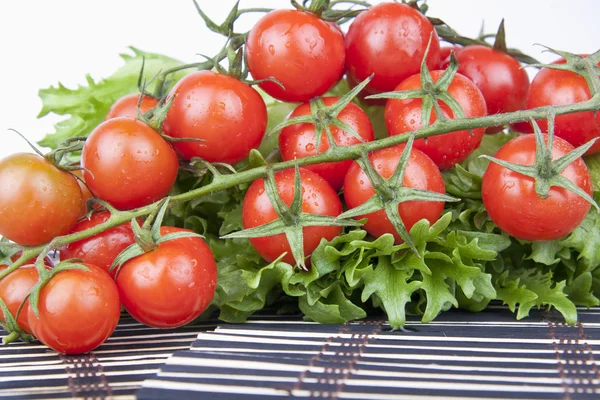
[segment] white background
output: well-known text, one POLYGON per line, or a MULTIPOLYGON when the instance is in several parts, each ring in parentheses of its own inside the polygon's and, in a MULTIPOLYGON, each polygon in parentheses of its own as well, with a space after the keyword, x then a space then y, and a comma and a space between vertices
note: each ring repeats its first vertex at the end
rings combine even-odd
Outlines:
MULTIPOLYGON (((61 0, 44 1, 40 0, 17 1, 1 0, 0 8, 0 158, 17 151, 29 151, 28 146, 7 128, 16 128, 34 142, 53 130, 52 124, 61 118, 51 115, 39 120, 35 118, 42 105, 37 95, 37 90, 61 82, 69 88, 85 82, 86 72, 96 79, 109 76, 122 64, 119 54, 127 51, 127 46, 134 46, 144 50, 164 54, 186 62, 199 61, 198 53, 214 55, 224 43, 221 37, 208 31, 196 11, 191 0, 105 0, 101 1, 61 0)), ((495 31, 502 17, 506 19, 508 45, 522 50, 543 61, 552 61, 555 56, 541 53, 541 48, 532 44, 539 43, 577 53, 592 52, 600 48, 600 24, 596 21, 600 13, 600 0, 429 0, 429 15, 441 18, 462 34, 476 36, 484 19, 487 31, 495 31)), ((204 11, 219 23, 234 4, 234 0, 198 0, 204 11)), ((241 7, 289 7, 288 0, 241 0, 241 7)), ((259 15, 255 14, 242 19, 235 31, 247 31, 259 15)))

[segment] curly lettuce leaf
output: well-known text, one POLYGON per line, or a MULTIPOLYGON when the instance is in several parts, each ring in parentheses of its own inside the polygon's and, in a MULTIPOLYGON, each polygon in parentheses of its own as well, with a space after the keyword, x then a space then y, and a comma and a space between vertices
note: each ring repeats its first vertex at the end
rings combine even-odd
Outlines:
MULTIPOLYGON (((180 65, 179 61, 163 55, 147 52, 131 47, 133 55, 121 54, 125 64, 110 77, 96 82, 90 75, 86 76, 87 85, 80 86, 75 89, 70 89, 59 83, 57 87, 50 87, 39 91, 39 95, 42 101, 42 108, 38 116, 39 119, 50 113, 70 117, 55 124, 55 132, 47 135, 38 143, 42 146, 53 148, 66 139, 76 136, 86 136, 99 124, 103 121, 111 106, 116 100, 125 95, 138 92, 137 83, 143 59, 144 61, 144 77, 148 82, 161 71, 180 65)), ((181 71, 171 75, 169 79, 178 80, 187 72, 181 71)), ((154 81, 148 87, 149 92, 154 90, 154 81)))

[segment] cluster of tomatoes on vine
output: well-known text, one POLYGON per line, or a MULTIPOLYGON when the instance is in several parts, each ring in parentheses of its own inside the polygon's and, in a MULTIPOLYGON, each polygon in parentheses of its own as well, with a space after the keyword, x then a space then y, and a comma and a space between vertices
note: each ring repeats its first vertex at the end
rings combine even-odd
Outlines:
MULTIPOLYGON (((321 97, 345 76, 352 85, 361 84, 363 101, 385 104, 385 123, 389 136, 413 132, 440 119, 454 119, 459 108, 463 117, 469 118, 555 104, 588 100, 591 96, 586 80, 573 72, 543 69, 532 83, 518 61, 500 50, 482 45, 441 49, 434 25, 414 7, 399 3, 383 3, 360 12, 344 34, 337 24, 321 19, 322 9, 273 10, 262 17, 250 31, 244 45, 246 67, 261 89, 279 101, 300 103, 288 117, 279 135, 279 149, 282 161, 299 159, 374 140, 370 117, 356 104, 336 97, 321 97), (385 92, 422 93, 413 97, 382 99, 385 92), (452 61, 450 49, 458 61, 458 74, 443 74, 452 61), (432 82, 424 82, 421 65, 424 58, 432 82), (432 96, 431 111, 422 105, 432 96)), ((180 161, 200 158, 209 163, 237 164, 262 142, 267 125, 267 108, 259 92, 233 74, 197 70, 180 79, 163 100, 147 94, 125 96, 115 103, 104 121, 84 141, 80 167, 65 168, 54 157, 17 153, 0 161, 0 234, 26 249, 42 245, 64 235, 86 231, 110 220, 112 213, 148 207, 167 196, 178 175, 180 161), (88 213, 85 200, 93 196, 97 208, 88 213)), ((161 226, 155 212, 148 218, 117 226, 59 248, 61 260, 71 261, 70 266, 53 275, 51 261, 43 268, 28 263, 1 278, 0 289, 5 324, 12 315, 23 334, 31 334, 58 352, 79 353, 94 349, 111 335, 119 319, 121 304, 136 320, 153 327, 176 327, 189 323, 206 309, 214 296, 217 274, 214 257, 203 239, 181 228, 161 226), (35 296, 37 308, 30 305, 27 296, 35 296)), ((542 200, 535 191, 536 171, 526 177, 494 162, 483 177, 483 199, 491 218, 508 234, 527 240, 546 240, 562 237, 577 227, 590 209, 589 201, 571 190, 553 185, 542 200)), ((360 207, 378 193, 372 173, 384 179, 392 178, 401 160, 405 144, 369 153, 370 168, 351 160, 325 162, 299 168, 302 213, 337 217, 344 211, 338 192, 342 189, 347 208, 360 207)), ((452 132, 414 141, 401 178, 403 187, 443 194, 445 189, 441 172, 465 160, 480 144, 485 128, 452 132)), ((555 136, 546 164, 553 172, 543 179, 556 181, 551 162, 600 135, 600 116, 591 113, 557 116, 554 125, 555 136)), ((281 217, 261 178, 251 185, 243 201, 243 224, 246 230, 266 225, 281 217)), ((397 213, 405 230, 424 218, 434 224, 444 209, 443 201, 408 201, 398 204, 397 213)), ((273 236, 249 239, 257 252, 269 262, 281 258, 291 264, 298 262, 284 232, 273 236)), ((526 134, 510 142, 495 156, 499 159, 530 166, 536 162, 536 138, 526 134)), ((397 223, 382 209, 355 218, 367 218, 364 228, 375 237, 389 232, 402 242, 397 223)), ((308 257, 323 239, 331 240, 342 231, 340 226, 303 226, 302 247, 308 257)), ((584 162, 578 156, 557 172, 586 194, 591 194, 591 181, 584 162)), ((297 174, 292 168, 273 175, 279 199, 289 207, 293 201, 297 174)), ((588 149, 588 154, 600 151, 599 143, 588 149)), ((533 130, 531 123, 518 125, 523 130, 533 130)))

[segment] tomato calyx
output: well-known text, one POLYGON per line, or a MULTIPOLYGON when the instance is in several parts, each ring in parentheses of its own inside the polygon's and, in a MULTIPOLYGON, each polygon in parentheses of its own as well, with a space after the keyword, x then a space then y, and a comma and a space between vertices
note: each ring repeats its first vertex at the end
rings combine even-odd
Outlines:
POLYGON ((10 311, 4 301, 0 297, 0 311, 2 312, 5 323, 0 323, 0 325, 3 329, 9 333, 8 335, 3 338, 2 343, 4 344, 8 344, 20 339, 25 342, 30 342, 34 340, 33 336, 26 333, 18 326, 16 318, 10 311))
POLYGON ((296 164, 294 179, 294 196, 290 206, 286 205, 279 195, 273 169, 268 167, 265 182, 265 191, 278 218, 269 223, 229 234, 221 237, 223 239, 246 238, 250 239, 278 235, 284 233, 289 244, 296 264, 301 270, 308 271, 305 260, 303 228, 313 226, 362 226, 361 222, 351 219, 306 213, 302 211, 302 188, 299 168, 296 164))
POLYGON ((136 243, 132 244, 123 250, 114 260, 109 270, 112 273, 116 268, 115 277, 117 276, 121 267, 128 261, 143 254, 156 250, 160 244, 172 240, 189 237, 198 237, 203 238, 202 235, 192 232, 177 232, 161 235, 160 228, 165 215, 169 207, 169 196, 161 201, 160 206, 152 213, 147 217, 142 226, 140 226, 136 218, 131 219, 131 225, 136 243))
POLYGON ((581 188, 565 177, 561 175, 562 171, 583 155, 599 138, 596 138, 555 160, 552 159, 552 154, 554 135, 554 113, 548 110, 548 133, 545 140, 544 135, 535 120, 531 120, 536 140, 536 148, 535 161, 533 165, 529 166, 517 164, 486 155, 481 155, 480 157, 487 159, 507 169, 532 178, 535 182, 535 191, 539 198, 546 200, 549 196, 550 187, 560 187, 578 195, 587 201, 600 212, 600 208, 594 199, 581 188))
MULTIPOLYGON (((445 103, 451 110, 455 118, 461 119, 466 118, 464 111, 458 101, 447 91, 454 78, 458 70, 459 65, 456 56, 452 50, 450 57, 450 63, 448 67, 436 82, 434 82, 426 62, 431 42, 431 36, 421 64, 420 73, 421 89, 413 90, 387 92, 369 96, 365 99, 388 99, 405 100, 419 98, 422 100, 421 118, 422 129, 429 126, 432 111, 435 111, 436 117, 434 124, 442 124, 449 119, 444 114, 440 106, 439 101, 445 103)), ((469 133, 473 135, 472 129, 468 129, 469 133)))
POLYGON ((399 235, 415 254, 420 257, 420 254, 399 213, 399 205, 404 202, 413 201, 448 202, 456 202, 460 199, 433 191, 424 190, 405 187, 403 182, 404 176, 410 157, 414 140, 414 135, 410 135, 409 139, 402 153, 395 171, 389 179, 384 178, 375 170, 365 151, 356 161, 365 172, 375 192, 371 198, 362 204, 341 214, 337 218, 353 218, 383 210, 399 235))
POLYGON ((354 0, 335 1, 327 0, 303 0, 301 5, 297 0, 290 0, 293 7, 300 11, 311 13, 326 21, 335 22, 339 22, 356 17, 359 14, 371 6, 368 1, 354 0), (335 9, 332 7, 339 3, 351 4, 351 8, 347 9, 335 9), (359 5, 366 8, 358 9, 352 9, 352 7, 359 5))
POLYGON ((588 85, 592 97, 596 96, 600 91, 600 66, 597 65, 600 63, 600 50, 586 57, 581 55, 553 49, 546 46, 542 46, 548 51, 562 57, 566 61, 563 63, 558 63, 546 64, 538 63, 530 65, 535 67, 552 69, 573 72, 583 77, 588 85))
POLYGON ((340 146, 336 144, 330 126, 334 126, 342 130, 363 143, 364 140, 358 132, 351 126, 337 117, 348 105, 367 85, 372 79, 374 75, 371 75, 343 96, 335 103, 329 106, 325 105, 321 97, 310 100, 310 106, 311 114, 290 118, 285 120, 273 128, 267 135, 271 135, 291 125, 307 123, 315 125, 315 144, 317 152, 321 144, 322 133, 325 132, 329 145, 329 149, 324 153, 334 153, 338 150, 340 146))

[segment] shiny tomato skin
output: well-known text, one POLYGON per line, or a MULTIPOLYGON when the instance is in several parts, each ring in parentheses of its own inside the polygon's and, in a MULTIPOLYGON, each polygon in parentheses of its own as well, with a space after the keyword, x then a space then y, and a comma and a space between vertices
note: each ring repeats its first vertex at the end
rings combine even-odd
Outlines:
POLYGON ((90 270, 68 270, 57 273, 41 290, 38 304, 39 310, 39 319, 29 307, 28 318, 33 334, 45 345, 60 353, 69 354, 82 354, 93 350, 106 341, 116 328, 120 315, 120 306, 119 295, 115 282, 102 270, 90 264, 82 264, 90 270))
MULTIPOLYGON (((589 100, 591 97, 588 85, 583 77, 573 72, 542 68, 534 78, 527 96, 527 109, 551 105, 567 105, 589 100)), ((566 140, 574 146, 578 147, 600 136, 600 113, 595 113, 591 111, 561 115, 556 117, 554 131, 555 135, 566 140)), ((600 139, 586 152, 586 156, 600 152, 600 139)), ((547 132, 547 120, 536 121, 543 132, 547 132)), ((564 58, 554 62, 560 64, 565 63, 564 58)))
POLYGON ((26 153, 17 153, 0 160, 0 235, 24 246, 36 246, 48 242, 57 236, 64 235, 73 227, 80 215, 82 204, 82 193, 74 177, 67 172, 60 170, 39 155, 26 153))
MULTIPOLYGON (((422 152, 413 148, 405 173, 403 181, 403 186, 416 189, 445 193, 445 185, 440 171, 433 161, 422 152)), ((364 203, 373 196, 375 192, 367 176, 358 163, 353 162, 345 178, 344 189, 344 197, 349 208, 354 208, 364 203)), ((426 219, 432 224, 438 220, 444 209, 444 202, 409 201, 400 204, 398 210, 408 232, 416 222, 422 219, 426 219)), ((395 171, 405 145, 400 145, 372 152, 369 156, 369 160, 379 174, 386 179, 391 177, 395 171)), ((356 219, 368 218, 368 222, 362 227, 370 234, 377 237, 387 233, 392 233, 398 245, 403 242, 390 221, 383 209, 373 213, 358 217, 356 219)))
POLYGON ((82 153, 81 164, 84 169, 83 176, 91 192, 97 197, 108 202, 117 209, 126 210, 148 205, 166 196, 175 182, 179 166, 177 156, 172 147, 155 131, 143 122, 129 118, 121 117, 105 121, 92 131, 85 144, 82 153))
POLYGON ((323 94, 336 84, 343 75, 345 58, 344 39, 340 29, 310 13, 294 10, 282 9, 271 11, 259 20, 250 31, 246 43, 246 60, 250 73, 255 80, 265 79, 270 77, 278 80, 285 89, 273 82, 264 82, 259 85, 266 93, 279 100, 289 102, 304 102, 323 94))
MULTIPOLYGON (((473 129, 473 136, 466 130, 452 132, 427 138, 427 142, 423 139, 416 140, 413 147, 422 151, 442 170, 449 169, 462 162, 480 145, 484 132, 483 128, 473 129)), ((391 136, 418 130, 422 127, 421 120, 422 99, 398 100, 391 99, 386 103, 385 114, 385 122, 388 133, 391 136)), ((449 94, 460 104, 467 118, 486 116, 486 106, 484 98, 479 90, 469 79, 457 73, 448 89, 449 94)), ((396 91, 421 89, 420 75, 413 75, 396 87, 396 91)), ((440 107, 446 118, 454 118, 454 114, 446 104, 439 100, 440 107)), ((435 83, 445 71, 437 70, 430 72, 435 83)), ((437 117, 434 110, 432 110, 430 124, 436 121, 437 117)))
MULTIPOLYGON (((151 327, 168 328, 183 326, 196 318, 208 307, 214 296, 217 279, 217 268, 211 250, 201 237, 193 237, 170 240, 159 244, 158 248, 128 261, 123 265, 118 273, 116 281, 123 305, 136 320, 151 327)), ((185 229, 163 226, 160 230, 162 236, 170 233, 191 231, 185 229)))
MULTIPOLYGON (((455 53, 459 64, 458 72, 470 79, 482 93, 486 102, 488 115, 517 111, 526 108, 527 95, 530 83, 529 78, 526 71, 517 60, 507 54, 482 45, 465 46, 455 53)), ((498 132, 502 127, 487 128, 488 133, 498 132)))
POLYGON ((173 143, 176 150, 186 159, 200 157, 210 162, 222 162, 234 164, 246 158, 251 150, 259 146, 264 135, 267 123, 267 112, 265 102, 255 89, 232 77, 208 71, 198 71, 185 76, 174 86, 169 95, 174 99, 163 125, 163 133, 174 138, 190 138, 206 140, 203 142, 183 142, 173 143))
MULTIPOLYGON (((302 201, 302 210, 306 213, 333 216, 338 216, 342 211, 341 202, 335 191, 321 176, 307 169, 299 168, 303 192, 302 201)), ((242 211, 242 219, 244 230, 266 224, 278 218, 265 191, 263 179, 259 179, 252 184, 245 196, 242 211)), ((258 253, 268 262, 273 261, 286 251, 283 262, 294 265, 295 263, 289 244, 284 234, 272 236, 250 239, 251 243, 258 253)), ((322 239, 331 240, 341 232, 341 227, 330 226, 303 227, 305 257, 311 255, 322 239)), ((295 173, 294 168, 277 173, 275 177, 279 194, 286 205, 291 205, 294 193, 294 179, 295 173)))
POLYGON ((427 60, 427 66, 431 69, 438 68, 440 60, 440 49, 439 40, 432 24, 420 12, 405 4, 393 3, 383 3, 371 7, 357 16, 350 26, 345 38, 346 54, 346 72, 353 82, 361 82, 374 73, 374 77, 364 90, 370 94, 391 91, 399 84, 410 76, 419 72, 422 60, 431 35, 433 34, 427 60))
MULTIPOLYGON (((140 94, 129 94, 118 99, 111 107, 105 119, 106 120, 118 117, 127 117, 137 119, 138 115, 138 105, 140 94)), ((140 106, 140 112, 144 114, 158 105, 158 100, 152 97, 146 95, 142 99, 140 106)))
MULTIPOLYGON (((483 202, 490 217, 498 227, 510 235, 519 239, 536 241, 555 240, 563 237, 575 229, 584 219, 590 208, 590 204, 578 195, 560 187, 551 187, 548 198, 544 200, 537 196, 533 179, 502 167, 492 162, 483 175, 482 190, 483 202)), ((532 165, 535 159, 535 135, 524 135, 511 140, 496 153, 496 158, 522 165, 532 165)), ((589 194, 592 194, 591 178, 584 162, 580 157, 565 169, 561 174, 589 194)), ((573 150, 573 146, 561 138, 555 137, 552 154, 554 160, 573 150)))
MULTIPOLYGON (((125 224, 109 229, 98 234, 82 240, 68 244, 60 249, 60 255, 62 260, 73 258, 81 259, 83 262, 94 265, 108 273, 114 278, 116 270, 109 272, 112 263, 118 254, 136 241, 130 223, 125 224)), ((110 218, 110 212, 106 211, 93 213, 89 219, 85 218, 79 221, 70 233, 74 233, 83 231, 105 222, 110 218)))
MULTIPOLYGON (((314 124, 305 123, 288 126, 281 131, 279 138, 279 147, 283 161, 298 159, 322 153, 329 149, 329 141, 325 132, 322 133, 319 148, 316 147, 316 133, 314 124)), ((339 119, 355 129, 364 142, 374 141, 374 135, 371 123, 366 113, 354 103, 349 103, 338 115, 339 119)), ((345 175, 352 162, 351 160, 323 163, 302 167, 320 175, 336 190, 341 189, 345 175)), ((361 143, 358 139, 331 124, 330 128, 335 142, 338 146, 347 146, 361 143)), ((302 103, 288 117, 288 119, 311 114, 309 103, 302 103)), ((336 97, 326 97, 322 100, 327 107, 340 100, 336 97)))
MULTIPOLYGON (((37 283, 39 276, 37 270, 33 264, 27 264, 18 268, 0 280, 0 299, 3 300, 11 314, 16 317, 20 305, 28 294, 32 287, 37 283)), ((17 319, 17 323, 22 330, 28 334, 32 334, 28 319, 28 309, 29 305, 28 301, 23 307, 17 319)), ((3 312, 0 312, 0 322, 4 322, 3 312)), ((0 270, 5 269, 0 267, 0 270)))

